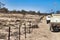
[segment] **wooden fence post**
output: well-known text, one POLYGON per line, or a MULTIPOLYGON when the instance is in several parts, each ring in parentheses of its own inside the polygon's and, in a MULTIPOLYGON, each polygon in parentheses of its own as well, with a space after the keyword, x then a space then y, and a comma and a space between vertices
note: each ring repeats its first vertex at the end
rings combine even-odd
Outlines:
POLYGON ((8 40, 10 40, 10 27, 9 27, 8 38, 8 40))

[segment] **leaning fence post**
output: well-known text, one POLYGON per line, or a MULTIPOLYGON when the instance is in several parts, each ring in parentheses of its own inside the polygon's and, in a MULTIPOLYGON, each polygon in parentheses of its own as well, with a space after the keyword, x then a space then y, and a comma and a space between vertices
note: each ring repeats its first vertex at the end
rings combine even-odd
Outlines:
POLYGON ((20 40, 20 34, 21 36, 20 28, 20 24, 19 27, 19 40, 20 40))
POLYGON ((24 24, 25 26, 25 39, 26 37, 26 24, 24 24))
POLYGON ((8 38, 8 40, 10 40, 10 27, 9 27, 8 38))

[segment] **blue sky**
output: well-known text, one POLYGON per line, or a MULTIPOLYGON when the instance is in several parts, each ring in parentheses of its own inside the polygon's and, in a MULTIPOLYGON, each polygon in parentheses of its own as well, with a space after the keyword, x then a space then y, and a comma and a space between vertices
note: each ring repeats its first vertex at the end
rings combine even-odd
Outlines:
POLYGON ((50 12, 60 10, 60 0, 0 0, 0 2, 5 3, 3 4, 7 4, 4 6, 10 10, 22 10, 23 9, 29 11, 30 10, 35 11, 39 11, 43 13, 44 12, 50 12), (51 10, 52 9, 54 10, 51 10))

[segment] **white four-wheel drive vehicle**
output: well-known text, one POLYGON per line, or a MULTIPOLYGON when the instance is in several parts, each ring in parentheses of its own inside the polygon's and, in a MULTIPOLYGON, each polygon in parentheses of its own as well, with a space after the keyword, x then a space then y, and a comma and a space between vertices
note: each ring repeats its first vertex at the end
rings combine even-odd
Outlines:
POLYGON ((53 31, 59 31, 60 29, 60 14, 52 14, 50 20, 50 24, 49 22, 50 26, 50 30, 53 31))

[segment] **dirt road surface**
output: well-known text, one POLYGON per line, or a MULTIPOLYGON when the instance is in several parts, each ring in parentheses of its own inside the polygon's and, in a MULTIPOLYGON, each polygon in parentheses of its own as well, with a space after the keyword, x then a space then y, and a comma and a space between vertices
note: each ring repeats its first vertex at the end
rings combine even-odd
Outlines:
POLYGON ((60 33, 52 33, 52 37, 51 40, 60 40, 60 33))
MULTIPOLYGON (((46 35, 48 37, 47 40, 60 40, 60 32, 51 32, 49 29, 50 28, 50 24, 46 24, 46 20, 42 20, 42 22, 41 25, 45 25, 45 28, 44 28, 45 30, 42 31, 42 32, 45 31, 44 35, 46 32, 49 33, 46 35), (48 35, 48 36, 47 35, 48 35), (50 38, 49 38, 50 37, 50 38)), ((42 26, 43 28, 44 26, 42 26)))
MULTIPOLYGON (((60 32, 51 32, 50 29, 50 24, 48 24, 46 23, 46 19, 44 19, 41 21, 42 22, 38 24, 39 28, 37 29, 33 29, 33 31, 30 35, 29 33, 30 36, 25 39, 28 40, 60 40, 60 32)), ((27 36, 28 36, 28 35, 27 34, 27 36)))

